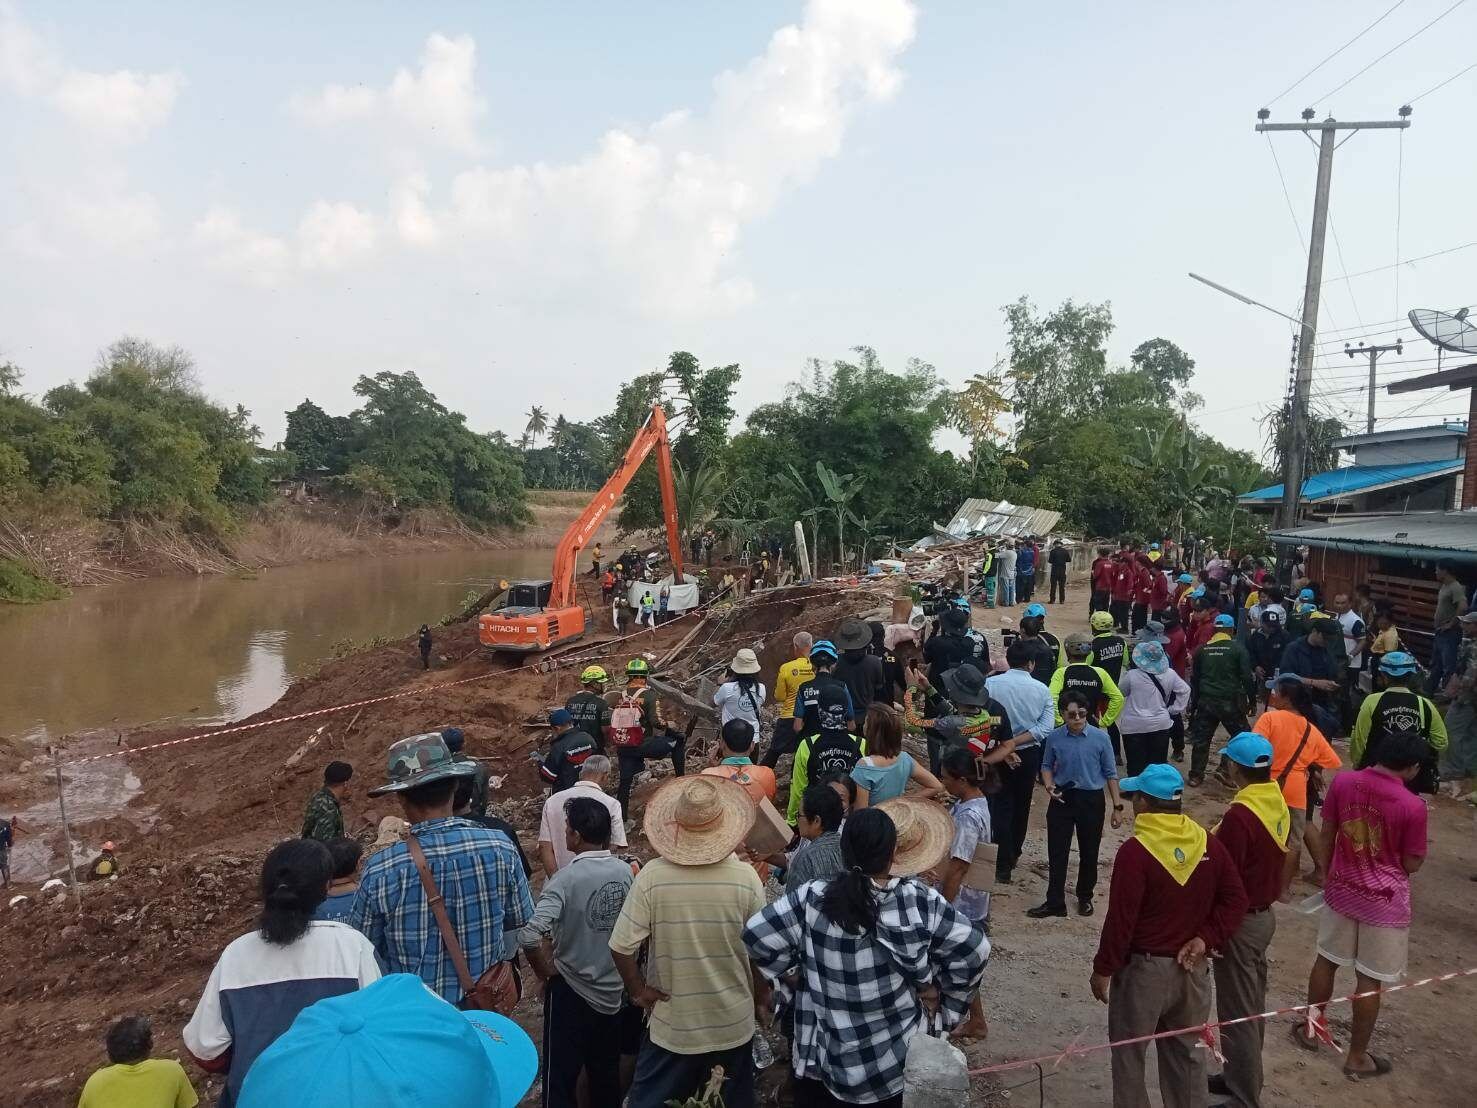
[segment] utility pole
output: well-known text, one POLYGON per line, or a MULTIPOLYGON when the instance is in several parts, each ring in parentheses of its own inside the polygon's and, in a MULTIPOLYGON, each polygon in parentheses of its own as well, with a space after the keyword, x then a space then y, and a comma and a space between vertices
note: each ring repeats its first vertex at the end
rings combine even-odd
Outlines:
POLYGON ((1303 123, 1269 123, 1270 111, 1264 108, 1258 111, 1257 132, 1289 131, 1320 132, 1319 154, 1313 216, 1308 243, 1308 260, 1297 363, 1288 429, 1288 440, 1283 459, 1283 494, 1277 526, 1286 529, 1297 525, 1306 446, 1306 424, 1316 339, 1331 174, 1336 135, 1339 130, 1354 132, 1364 129, 1403 129, 1409 126, 1410 106, 1400 108, 1398 120, 1338 123, 1331 116, 1320 122, 1313 122, 1315 112, 1310 107, 1302 112, 1303 123))
POLYGON ((1375 426, 1376 367, 1379 356, 1392 351, 1398 355, 1403 353, 1403 344, 1398 339, 1394 344, 1368 346, 1362 341, 1356 346, 1346 343, 1345 347, 1346 353, 1351 359, 1363 353, 1369 356, 1369 377, 1366 434, 1373 434, 1375 426))

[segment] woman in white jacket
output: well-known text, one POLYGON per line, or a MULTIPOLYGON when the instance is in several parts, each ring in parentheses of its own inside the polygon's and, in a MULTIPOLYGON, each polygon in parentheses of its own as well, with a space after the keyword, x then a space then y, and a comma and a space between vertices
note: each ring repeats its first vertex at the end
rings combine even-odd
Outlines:
POLYGON ((1133 666, 1118 682, 1125 701, 1116 722, 1122 736, 1127 776, 1136 776, 1149 764, 1167 762, 1174 716, 1184 712, 1190 696, 1190 688, 1170 666, 1162 645, 1156 641, 1137 643, 1131 654, 1133 666))

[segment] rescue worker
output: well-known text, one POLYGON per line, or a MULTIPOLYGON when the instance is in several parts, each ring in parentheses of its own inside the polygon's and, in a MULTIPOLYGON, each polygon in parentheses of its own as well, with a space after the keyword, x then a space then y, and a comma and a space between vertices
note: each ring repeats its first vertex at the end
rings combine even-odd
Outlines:
POLYGON ((1046 608, 1037 601, 1028 605, 1023 612, 1019 627, 1020 633, 1017 641, 1025 643, 1030 650, 1033 662, 1032 675, 1038 681, 1049 686, 1056 670, 1065 660, 1060 640, 1053 634, 1045 630, 1046 608))
POLYGON ((794 726, 799 737, 793 766, 787 818, 793 827, 800 813, 802 796, 811 779, 836 773, 847 776, 865 751, 865 742, 852 733, 856 714, 848 687, 832 673, 838 660, 837 648, 828 640, 819 640, 812 645, 810 659, 816 675, 797 692, 794 726))
POLYGON ((1409 686, 1419 671, 1416 659, 1402 650, 1383 655, 1379 666, 1385 687, 1367 697, 1362 704, 1350 737, 1350 762, 1356 769, 1365 769, 1378 764, 1380 745, 1392 737, 1419 734, 1428 746, 1429 754, 1419 774, 1406 784, 1409 791, 1435 793, 1438 782, 1436 771, 1438 756, 1448 748, 1448 735, 1443 717, 1431 700, 1413 691, 1409 686))
POLYGON ((112 841, 107 841, 102 844, 100 855, 90 864, 85 880, 92 881, 107 880, 117 877, 120 871, 115 854, 116 846, 112 841))
POLYGON ((760 764, 773 769, 782 755, 794 752, 798 736, 794 722, 796 714, 796 697, 801 687, 816 675, 809 656, 813 643, 813 636, 808 632, 799 632, 791 639, 796 656, 778 668, 774 689, 776 718, 770 744, 760 764))
MULTIPOLYGON (((1134 834, 1118 849, 1112 869, 1108 905, 1090 982, 1092 996, 1108 1005, 1108 1039, 1133 1040, 1164 1030, 1198 1027, 1207 1022, 1210 1004, 1208 952, 1223 948, 1241 925, 1248 898, 1226 846, 1182 813, 1183 780, 1175 768, 1165 763, 1152 763, 1137 776, 1120 780, 1120 793, 1133 794, 1134 834)), ((1205 1052, 1193 1032, 1156 1040, 1160 1096, 1169 1108, 1206 1103, 1205 1052)), ((1111 1051, 1114 1106, 1149 1106, 1144 1070, 1148 1042, 1139 1040, 1111 1051)))
MULTIPOLYGON (((1093 634, 1092 651, 1088 659, 1089 663, 1102 669, 1112 680, 1116 686, 1122 675, 1127 646, 1124 640, 1114 633, 1114 620, 1111 614, 1103 608, 1094 611, 1090 617, 1089 624, 1093 634)), ((1124 759, 1121 734, 1116 722, 1116 718, 1111 724, 1105 725, 1111 740, 1116 762, 1121 765, 1124 759)))
POLYGON ((575 727, 593 739, 597 752, 604 753, 606 738, 606 728, 609 724, 611 709, 606 696, 609 678, 607 673, 600 665, 591 665, 580 674, 582 689, 569 697, 564 706, 571 716, 575 727))
MULTIPOLYGON (((1292 819, 1280 787, 1272 779, 1273 746, 1267 739, 1254 733, 1240 733, 1224 750, 1237 793, 1212 834, 1226 849, 1245 889, 1248 906, 1239 928, 1223 944, 1214 965, 1217 1020, 1226 1022, 1265 1012, 1268 975, 1267 951, 1276 929, 1274 907, 1282 890, 1284 861, 1292 819)), ((1231 1098, 1230 1104, 1258 1108, 1263 1081, 1263 1046, 1266 1021, 1257 1020, 1221 1029, 1222 1073, 1209 1079, 1209 1092, 1231 1098)))
POLYGON ((601 751, 596 742, 584 731, 576 727, 573 715, 566 709, 557 709, 549 713, 549 722, 553 730, 553 738, 548 753, 540 767, 540 777, 555 793, 572 788, 579 779, 582 767, 587 758, 601 751))
POLYGON ((996 606, 996 580, 997 568, 994 548, 987 548, 984 553, 980 571, 981 585, 979 590, 983 597, 985 608, 992 609, 996 606))
POLYGON ((442 730, 440 734, 455 762, 469 763, 475 766, 473 778, 470 808, 473 817, 479 820, 486 816, 489 799, 490 781, 490 772, 486 765, 464 752, 465 736, 461 728, 451 727, 442 730))
POLYGON ((429 669, 429 661, 433 646, 433 639, 428 625, 423 624, 420 628, 418 634, 418 648, 424 671, 429 669))
POLYGON ((617 795, 624 816, 629 817, 629 799, 634 778, 643 769, 647 759, 670 757, 675 775, 682 776, 685 772, 685 737, 670 730, 663 714, 659 695, 648 683, 650 668, 644 657, 630 659, 626 667, 627 682, 624 689, 607 697, 612 713, 606 736, 617 755, 619 772, 617 795))
POLYGON ((1073 690, 1083 692, 1089 699, 1090 708, 1087 723, 1105 730, 1113 724, 1122 708, 1124 698, 1112 676, 1103 668, 1092 663, 1093 640, 1087 633, 1077 632, 1067 636, 1063 643, 1067 663, 1057 668, 1048 685, 1056 711, 1056 721, 1059 727, 1063 722, 1060 704, 1064 693, 1073 690))
POLYGON ((1247 718, 1251 689, 1251 664, 1246 649, 1233 638, 1235 618, 1223 613, 1213 617, 1214 634, 1194 656, 1189 684, 1191 689, 1190 728, 1191 761, 1189 783, 1192 788, 1203 783, 1216 726, 1224 726, 1229 737, 1248 730, 1247 718))

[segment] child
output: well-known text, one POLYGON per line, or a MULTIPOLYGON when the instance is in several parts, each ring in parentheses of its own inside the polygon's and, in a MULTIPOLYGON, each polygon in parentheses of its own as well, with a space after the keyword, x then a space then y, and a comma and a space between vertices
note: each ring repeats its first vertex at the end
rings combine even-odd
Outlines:
MULTIPOLYGON (((990 894, 989 890, 965 886, 963 882, 978 847, 991 841, 992 831, 986 793, 995 787, 994 770, 966 747, 955 746, 945 751, 941 761, 941 778, 945 790, 958 801, 953 810, 955 832, 948 856, 941 867, 941 894, 961 913, 988 932, 990 894)), ((955 1029, 950 1038, 968 1041, 984 1038, 989 1031, 977 992, 972 999, 969 1017, 955 1029)))
POLYGON ((153 1044, 150 1022, 142 1016, 130 1016, 119 1020, 108 1031, 105 1042, 111 1064, 94 1072, 88 1079, 78 1102, 78 1108, 110 1108, 124 1104, 138 1108, 195 1108, 199 1100, 181 1065, 173 1059, 150 1059, 153 1044))
POLYGON ((317 920, 345 922, 358 888, 358 872, 363 850, 359 842, 341 837, 330 841, 326 844, 333 864, 333 876, 328 887, 328 894, 315 912, 313 918, 317 920))

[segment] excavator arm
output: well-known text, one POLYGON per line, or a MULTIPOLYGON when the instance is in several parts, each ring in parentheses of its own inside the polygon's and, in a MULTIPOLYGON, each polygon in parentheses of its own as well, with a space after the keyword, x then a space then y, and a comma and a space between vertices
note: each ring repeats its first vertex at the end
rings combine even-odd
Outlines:
POLYGON ((597 531, 647 456, 655 449, 666 534, 675 580, 681 583, 684 571, 678 522, 671 450, 663 407, 657 403, 612 474, 579 516, 569 526, 556 547, 549 607, 564 608, 576 605, 575 583, 580 552, 597 531))

